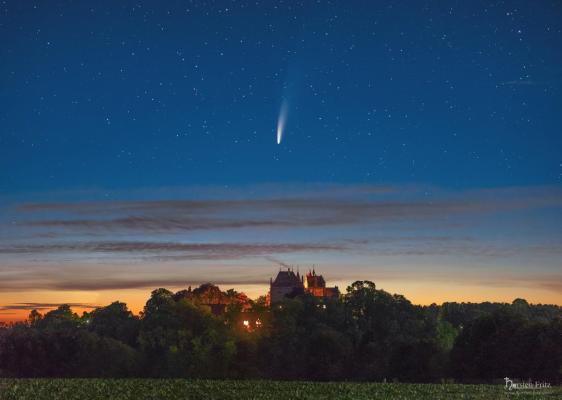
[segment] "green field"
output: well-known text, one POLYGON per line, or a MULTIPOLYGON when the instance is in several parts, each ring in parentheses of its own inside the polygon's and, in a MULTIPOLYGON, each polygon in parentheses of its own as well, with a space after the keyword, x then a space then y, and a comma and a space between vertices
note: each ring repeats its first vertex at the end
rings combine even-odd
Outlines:
POLYGON ((52 399, 113 399, 117 400, 156 399, 309 399, 460 399, 562 399, 562 388, 558 387, 534 392, 507 392, 502 385, 414 384, 384 383, 327 383, 307 382, 202 380, 160 379, 0 379, 0 400, 31 399, 35 400, 52 399))

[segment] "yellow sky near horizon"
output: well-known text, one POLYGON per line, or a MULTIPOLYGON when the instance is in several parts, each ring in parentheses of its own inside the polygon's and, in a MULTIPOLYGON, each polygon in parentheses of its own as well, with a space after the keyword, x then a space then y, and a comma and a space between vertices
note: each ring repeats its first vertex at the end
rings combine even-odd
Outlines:
MULTIPOLYGON (((521 284, 508 286, 494 285, 483 285, 471 282, 460 283, 437 280, 416 280, 408 281, 392 279, 375 281, 377 288, 392 293, 402 294, 414 304, 427 305, 433 303, 440 304, 444 302, 505 302, 510 303, 517 298, 524 298, 530 303, 554 304, 562 306, 562 293, 540 286, 528 287, 521 284)), ((140 312, 150 295, 152 289, 136 288, 132 289, 92 291, 66 291, 44 290, 4 292, 0 295, 0 304, 9 305, 20 303, 77 303, 104 306, 114 301, 125 302, 136 315, 140 312)), ((269 288, 267 283, 260 285, 256 284, 248 285, 222 285, 220 289, 225 290, 232 287, 247 294, 251 299, 267 293, 269 288)), ((25 320, 31 310, 5 310, 0 313, 0 322, 13 322, 25 320)), ((331 281, 326 277, 328 286, 337 285, 343 293, 351 282, 343 281, 331 281)), ((80 314, 88 309, 81 307, 73 307, 74 311, 80 314)), ((171 291, 184 290, 185 286, 167 287, 171 291)), ((49 308, 41 311, 43 313, 53 308, 49 308)))

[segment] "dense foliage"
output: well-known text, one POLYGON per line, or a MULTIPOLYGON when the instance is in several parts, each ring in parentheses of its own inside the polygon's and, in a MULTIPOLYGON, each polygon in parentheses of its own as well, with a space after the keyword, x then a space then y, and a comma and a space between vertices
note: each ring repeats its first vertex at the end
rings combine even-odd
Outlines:
POLYGON ((0 329, 0 375, 7 377, 159 377, 288 379, 435 382, 447 379, 468 382, 483 382, 506 377, 560 382, 562 372, 562 324, 560 307, 529 304, 520 298, 511 304, 485 303, 479 304, 449 303, 424 307, 412 305, 406 298, 379 290, 370 281, 359 281, 352 284, 341 298, 322 300, 309 295, 301 295, 268 308, 263 299, 253 302, 232 290, 224 292, 209 284, 197 289, 173 293, 165 289, 155 289, 140 316, 133 315, 124 303, 116 302, 78 317, 67 305, 42 315, 32 310, 27 322, 0 329), (221 312, 212 312, 208 305, 214 299, 227 305, 221 312), (249 319, 260 324, 244 324, 249 319))

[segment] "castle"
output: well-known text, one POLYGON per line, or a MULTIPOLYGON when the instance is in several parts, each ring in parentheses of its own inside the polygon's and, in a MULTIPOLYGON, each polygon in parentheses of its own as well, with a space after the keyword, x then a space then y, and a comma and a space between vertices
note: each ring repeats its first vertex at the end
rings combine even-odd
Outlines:
MULTIPOLYGON (((190 288, 179 291, 172 295, 174 301, 186 300, 213 315, 218 317, 226 315, 229 306, 234 306, 234 310, 240 311, 236 323, 243 330, 250 332, 262 328, 262 315, 260 311, 252 310, 252 301, 243 293, 230 289, 225 292, 221 291, 218 286, 209 283, 205 283, 194 289, 190 288)), ((293 297, 307 293, 320 299, 338 298, 340 294, 338 287, 326 287, 326 282, 322 275, 317 275, 314 268, 305 275, 301 275, 290 268, 280 269, 275 279, 270 278, 269 305, 278 303, 287 297, 293 297)))
POLYGON ((292 268, 286 268, 279 271, 275 280, 270 277, 270 303, 273 304, 283 300, 286 297, 292 297, 300 294, 307 293, 319 298, 330 298, 339 297, 340 293, 338 287, 326 287, 326 283, 322 275, 317 275, 314 268, 305 275, 302 275, 297 271, 296 275, 292 268))

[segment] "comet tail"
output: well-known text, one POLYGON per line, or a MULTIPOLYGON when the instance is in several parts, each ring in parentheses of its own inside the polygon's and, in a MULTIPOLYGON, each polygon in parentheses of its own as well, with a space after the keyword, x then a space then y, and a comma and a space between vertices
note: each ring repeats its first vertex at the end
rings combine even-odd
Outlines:
POLYGON ((277 144, 280 144, 282 139, 283 134, 285 127, 287 116, 287 109, 288 109, 286 101, 283 101, 280 110, 277 125, 277 144))

